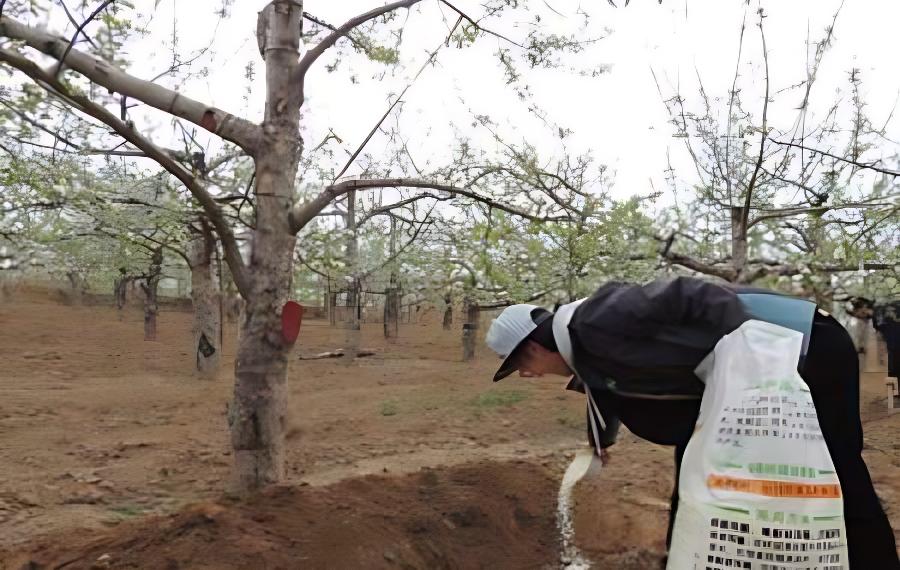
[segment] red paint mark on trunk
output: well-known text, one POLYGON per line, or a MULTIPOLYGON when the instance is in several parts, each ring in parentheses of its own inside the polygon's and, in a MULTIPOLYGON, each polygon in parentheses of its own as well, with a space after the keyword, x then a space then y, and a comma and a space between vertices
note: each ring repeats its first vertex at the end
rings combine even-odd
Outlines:
POLYGON ((286 344, 291 345, 295 342, 299 334, 303 312, 303 307, 299 304, 293 301, 289 301, 284 306, 281 313, 282 329, 282 335, 286 344))
POLYGON ((217 123, 214 112, 208 109, 204 114, 200 122, 200 126, 206 129, 211 132, 215 132, 217 127, 217 123))

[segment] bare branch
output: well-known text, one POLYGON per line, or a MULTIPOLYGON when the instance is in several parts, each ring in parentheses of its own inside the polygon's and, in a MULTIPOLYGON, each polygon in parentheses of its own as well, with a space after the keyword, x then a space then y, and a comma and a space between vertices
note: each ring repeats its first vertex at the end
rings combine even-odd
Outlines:
POLYGON ((303 56, 294 71, 295 75, 295 81, 300 83, 300 102, 301 106, 304 99, 303 88, 306 73, 315 61, 341 38, 348 34, 351 30, 368 21, 401 8, 410 8, 422 0, 400 0, 395 2, 379 7, 352 18, 337 28, 303 56))
MULTIPOLYGON (((309 13, 304 11, 302 15, 303 18, 315 24, 334 32, 338 31, 336 27, 309 13)), ((353 37, 349 30, 344 36, 351 42, 356 49, 365 52, 366 47, 353 37)))
POLYGON ((485 28, 479 24, 479 22, 475 20, 462 11, 446 0, 440 0, 441 3, 447 6, 459 14, 460 17, 466 20, 477 29, 483 31, 488 34, 494 36, 520 48, 525 49, 525 46, 501 34, 485 28))
MULTIPOLYGON (((71 24, 77 28, 79 25, 78 21, 76 20, 68 8, 64 0, 59 0, 60 4, 64 11, 71 24)), ((84 37, 90 44, 90 45, 96 49, 97 47, 96 43, 90 38, 87 33, 84 33, 84 37)))
POLYGON ((874 229, 880 226, 881 223, 900 212, 900 207, 895 207, 882 217, 868 225, 868 226, 860 230, 854 237, 850 244, 852 247, 863 237, 874 229))
POLYGON ((140 237, 158 245, 163 248, 167 249, 180 256, 186 263, 190 268, 192 265, 191 260, 187 254, 182 250, 167 242, 153 238, 153 237, 142 234, 138 234, 140 237))
MULTIPOLYGON (((439 201, 446 201, 450 199, 450 195, 445 197, 427 193, 418 195, 381 207, 369 211, 357 221, 357 226, 360 226, 372 218, 380 215, 391 214, 394 210, 418 201, 424 199, 433 199, 439 201)), ((337 215, 344 215, 338 212, 337 215)), ((324 211, 323 213, 319 215, 324 215, 324 211)))
POLYGON ((104 0, 77 28, 66 48, 59 59, 55 74, 57 76, 61 73, 67 57, 85 26, 89 23, 115 0, 104 0))
POLYGON ((331 276, 316 268, 311 265, 299 252, 294 252, 297 259, 301 264, 314 273, 320 276, 324 277, 328 279, 332 279, 331 276))
MULTIPOLYGON (((443 40, 429 55, 412 78, 388 108, 380 119, 373 127, 363 141, 353 153, 338 174, 334 177, 333 182, 342 177, 350 167, 395 107, 401 102, 403 97, 421 75, 428 65, 432 63, 440 50, 445 44, 443 40)), ((457 28, 463 17, 460 18, 453 27, 447 37, 448 40, 457 28)))
POLYGON ((408 178, 383 178, 385 179, 349 180, 326 187, 324 191, 313 199, 297 206, 293 211, 291 217, 291 229, 295 233, 301 229, 314 217, 336 198, 353 190, 393 187, 400 188, 419 188, 430 189, 447 192, 454 195, 466 197, 491 206, 499 210, 534 221, 559 221, 568 220, 568 216, 553 216, 541 217, 478 194, 468 188, 439 183, 420 179, 408 178))
POLYGON ((359 278, 364 279, 379 270, 390 265, 404 253, 416 240, 424 229, 431 226, 433 222, 428 221, 417 224, 417 225, 413 235, 399 248, 382 263, 366 272, 361 274, 359 278))
POLYGON ((73 148, 80 148, 79 146, 61 135, 56 131, 52 130, 18 109, 1 98, 0 103, 9 109, 23 120, 55 138, 57 140, 73 148))
POLYGON ((733 111, 733 107, 737 91, 737 82, 739 73, 743 44, 743 40, 746 27, 746 6, 745 9, 739 37, 739 43, 737 57, 731 92, 729 98, 726 134, 725 163, 725 179, 729 204, 733 199, 732 178, 732 171, 730 159, 730 148, 732 128, 733 111))
POLYGON ((791 147, 818 154, 864 169, 895 177, 900 175, 900 171, 876 167, 875 162, 871 163, 864 163, 836 155, 829 152, 810 147, 800 144, 772 139, 771 142, 779 145, 791 147))
POLYGON ((236 149, 230 152, 227 152, 220 156, 208 162, 206 166, 206 171, 211 172, 233 160, 240 158, 246 155, 245 151, 238 149, 236 149))
POLYGON ((660 252, 662 257, 668 261, 699 273, 715 276, 727 281, 732 282, 737 279, 737 272, 731 267, 720 267, 703 262, 692 257, 671 251, 671 248, 660 252))
POLYGON ((761 37, 765 71, 765 88, 764 103, 762 113, 761 138, 759 148, 759 155, 752 175, 747 187, 745 200, 743 209, 741 213, 741 228, 742 236, 745 240, 748 227, 749 215, 752 199, 759 173, 763 163, 764 157, 765 145, 767 138, 767 116, 770 88, 770 77, 768 59, 768 54, 764 32, 763 23, 764 15, 761 7, 759 10, 759 26, 761 37))

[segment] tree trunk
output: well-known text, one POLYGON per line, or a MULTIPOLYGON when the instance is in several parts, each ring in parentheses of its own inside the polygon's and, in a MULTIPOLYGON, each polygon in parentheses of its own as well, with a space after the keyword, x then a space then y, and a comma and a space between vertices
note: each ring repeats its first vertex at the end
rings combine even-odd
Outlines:
POLYGON ((352 278, 348 286, 346 297, 346 303, 347 317, 346 326, 349 331, 359 331, 361 326, 361 293, 360 295, 361 284, 358 279, 352 278))
POLYGON ((325 316, 331 326, 335 324, 334 307, 334 299, 332 295, 332 283, 330 278, 327 278, 325 286, 325 290, 323 294, 323 305, 325 316))
MULTIPOLYGON (((130 291, 132 299, 136 299, 140 290, 139 284, 136 279, 129 281, 127 286, 130 291)), ((126 301, 127 304, 127 298, 126 301)))
POLYGON ((350 357, 344 359, 343 363, 348 364, 352 363, 355 354, 359 351, 361 344, 361 282, 354 276, 348 285, 346 296, 345 346, 347 353, 350 357))
POLYGON ((401 295, 399 281, 396 259, 393 259, 397 256, 396 247, 396 218, 390 217, 391 225, 389 254, 391 259, 391 268, 389 285, 386 289, 385 293, 384 310, 384 335, 387 340, 396 340, 399 332, 399 319, 401 295))
POLYGON ((568 303, 576 302, 577 298, 576 288, 577 276, 575 271, 570 269, 569 274, 567 280, 567 293, 568 303))
POLYGON ((158 301, 158 287, 161 276, 161 267, 163 260, 162 248, 160 247, 153 251, 149 268, 148 275, 141 284, 141 288, 144 294, 144 341, 157 341, 157 318, 159 310, 158 301))
POLYGON ((464 301, 464 308, 466 321, 463 325, 463 361, 472 361, 475 357, 479 316, 479 308, 477 302, 469 296, 464 301))
POLYGON ((337 303, 337 292, 332 290, 329 293, 329 323, 331 326, 335 326, 337 322, 337 313, 336 309, 337 303))
POLYGON ((345 220, 348 232, 348 237, 346 253, 347 258, 348 278, 348 287, 346 299, 347 319, 345 323, 345 348, 350 357, 345 359, 345 363, 349 364, 353 362, 353 358, 360 348, 361 286, 359 275, 359 253, 356 216, 355 218, 356 191, 350 191, 347 195, 347 212, 345 220))
POLYGON ((281 334, 281 310, 291 291, 292 262, 295 239, 290 223, 294 185, 302 143, 299 130, 300 91, 295 75, 298 62, 302 12, 302 3, 296 0, 275 0, 260 13, 258 29, 266 37, 262 44, 266 66, 267 99, 260 143, 255 157, 256 173, 256 225, 247 273, 250 277, 249 290, 237 354, 234 395, 228 415, 235 461, 235 485, 238 490, 247 492, 282 479, 285 471, 284 428, 286 419, 288 354, 290 346, 281 334))
POLYGON ((731 220, 732 250, 731 254, 732 258, 732 264, 735 271, 736 278, 736 282, 743 282, 743 276, 748 254, 748 233, 747 229, 743 223, 743 207, 731 206, 731 220))
POLYGON ((391 285, 385 290, 384 319, 384 334, 386 339, 393 340, 397 339, 399 331, 399 321, 400 309, 401 291, 392 274, 391 285))
POLYGON ((69 291, 66 296, 68 303, 76 306, 82 304, 84 289, 85 289, 83 281, 76 271, 72 270, 73 271, 67 271, 66 275, 69 282, 69 291))
POLYGON ((130 278, 127 276, 126 269, 122 268, 120 270, 120 277, 114 281, 114 294, 119 322, 123 319, 123 313, 122 312, 126 304, 127 298, 127 289, 130 278))
POLYGON ((220 253, 217 240, 213 239, 213 245, 216 255, 216 265, 218 276, 218 288, 216 298, 218 309, 218 330, 219 346, 221 351, 224 344, 225 305, 224 305, 226 292, 225 289, 224 266, 224 261, 220 253))
POLYGON ((221 352, 220 327, 220 307, 217 302, 216 289, 212 274, 212 255, 215 244, 211 229, 203 222, 202 231, 194 237, 190 245, 191 293, 194 320, 192 328, 196 370, 201 377, 212 377, 217 373, 220 363, 221 352))
POLYGON ((452 303, 452 299, 450 294, 446 294, 444 297, 445 307, 443 315, 443 319, 442 324, 444 330, 450 330, 451 328, 453 317, 452 303))

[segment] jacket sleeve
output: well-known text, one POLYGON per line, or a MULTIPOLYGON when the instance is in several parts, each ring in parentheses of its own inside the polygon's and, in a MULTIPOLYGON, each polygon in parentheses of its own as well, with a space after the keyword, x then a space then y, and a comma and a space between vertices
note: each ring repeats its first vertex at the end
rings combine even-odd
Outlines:
POLYGON ((735 292, 720 285, 686 277, 680 277, 670 281, 658 280, 644 286, 613 283, 602 286, 576 310, 571 324, 581 330, 594 331, 600 334, 636 338, 652 337, 660 328, 675 325, 700 326, 720 335, 729 334, 749 318, 735 292))

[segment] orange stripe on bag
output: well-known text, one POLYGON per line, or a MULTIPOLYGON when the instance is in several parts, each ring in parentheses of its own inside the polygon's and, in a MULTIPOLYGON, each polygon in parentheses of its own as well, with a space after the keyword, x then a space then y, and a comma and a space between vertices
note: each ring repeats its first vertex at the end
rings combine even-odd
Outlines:
POLYGON ((707 488, 741 492, 771 497, 802 498, 841 498, 841 492, 839 484, 810 484, 768 480, 747 479, 715 475, 709 475, 707 479, 707 488))

